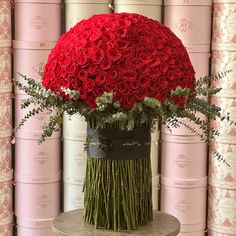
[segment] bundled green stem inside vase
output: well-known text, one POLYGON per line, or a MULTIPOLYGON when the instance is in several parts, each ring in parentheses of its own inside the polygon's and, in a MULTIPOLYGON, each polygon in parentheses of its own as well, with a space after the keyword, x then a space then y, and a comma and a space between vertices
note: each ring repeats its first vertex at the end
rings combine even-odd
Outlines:
MULTIPOLYGON (((94 225, 98 228, 100 227, 109 229, 118 230, 126 229, 131 230, 146 224, 151 221, 153 216, 152 207, 152 179, 150 155, 135 159, 135 157, 130 160, 116 160, 101 158, 92 158, 88 156, 87 161, 86 174, 84 186, 84 212, 85 222, 94 225)), ((110 131, 113 128, 109 127, 110 131)))

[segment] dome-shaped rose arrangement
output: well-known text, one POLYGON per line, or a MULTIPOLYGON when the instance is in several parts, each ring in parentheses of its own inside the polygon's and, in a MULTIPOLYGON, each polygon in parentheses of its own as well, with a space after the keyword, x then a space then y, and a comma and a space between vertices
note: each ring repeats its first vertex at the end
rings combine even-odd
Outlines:
MULTIPOLYGON (((100 96, 105 92, 112 92, 114 102, 118 102, 126 110, 130 110, 136 102, 143 101, 145 97, 155 98, 162 102, 170 95, 170 91, 175 90, 177 86, 192 89, 194 88, 194 71, 185 48, 180 40, 168 28, 156 21, 137 14, 131 14, 123 13, 121 14, 108 14, 96 15, 86 20, 80 22, 61 37, 57 44, 49 56, 45 69, 43 80, 43 85, 54 92, 59 92, 66 98, 61 88, 79 91, 80 95, 79 99, 83 101, 90 108, 96 108, 96 98, 100 96)), ((175 96, 171 98, 180 106, 185 106, 185 96, 175 96)))
POLYGON ((150 149, 150 128, 153 128, 157 121, 166 124, 171 128, 180 125, 185 125, 178 117, 187 118, 198 126, 203 132, 187 126, 194 134, 207 141, 219 133, 209 126, 208 120, 199 118, 196 114, 200 114, 214 120, 220 118, 236 125, 235 122, 231 122, 228 115, 224 116, 220 113, 220 108, 204 100, 204 96, 215 95, 220 89, 210 82, 225 75, 205 77, 196 81, 194 77, 195 73, 186 50, 180 40, 166 27, 156 21, 137 14, 116 13, 96 15, 80 22, 61 37, 49 56, 41 84, 23 75, 28 85, 15 81, 20 89, 30 96, 22 105, 23 109, 31 104, 35 107, 24 117, 17 128, 21 127, 29 118, 47 109, 50 114, 50 118, 43 128, 41 141, 50 136, 61 127, 64 112, 70 115, 79 114, 85 117, 88 124, 88 141, 86 145, 88 155, 84 188, 84 216, 85 222, 100 227, 117 230, 126 229, 134 229, 152 220, 152 211, 150 149))

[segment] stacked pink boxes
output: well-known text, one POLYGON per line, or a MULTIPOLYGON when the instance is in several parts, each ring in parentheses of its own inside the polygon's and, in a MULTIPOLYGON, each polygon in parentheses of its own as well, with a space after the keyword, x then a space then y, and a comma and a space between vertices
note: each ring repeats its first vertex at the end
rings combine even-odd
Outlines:
MULTIPOLYGON (((86 140, 87 128, 87 124, 81 116, 77 115, 70 116, 65 113, 63 120, 63 165, 64 169, 63 173, 64 187, 64 195, 63 210, 67 211, 79 208, 83 208, 83 201, 84 197, 83 192, 83 185, 85 173, 86 163, 86 153, 84 150, 84 145, 86 140)), ((107 13, 112 13, 111 4, 113 0, 66 0, 65 3, 66 27, 66 31, 67 31, 81 20, 89 17, 94 14, 107 13)))
MULTIPOLYGON (((198 127, 186 119, 179 119, 181 124, 179 128, 173 128, 171 132, 167 127, 163 127, 161 135, 162 139, 161 190, 161 210, 175 216, 180 220, 181 226, 181 233, 178 235, 201 236, 205 235, 206 221, 206 201, 207 179, 207 146, 195 133, 188 130, 185 125, 190 127, 199 132, 198 127)), ((168 26, 182 41, 189 53, 190 58, 196 72, 196 79, 200 78, 209 74, 209 57, 211 37, 211 0, 202 0, 198 1, 192 0, 164 0, 164 24, 168 26)))
POLYGON ((162 0, 114 0, 114 11, 117 12, 125 12, 142 14, 143 15, 152 18, 156 20, 161 21, 161 14, 162 4, 162 0))
POLYGON ((12 51, 11 47, 12 43, 11 34, 11 5, 10 1, 6 0, 1 0, 0 3, 0 236, 11 236, 13 233, 13 215, 12 190, 13 186, 12 181, 13 177, 12 164, 12 151, 11 147, 12 131, 12 82, 11 63, 12 51))
MULTIPOLYGON (((213 146, 219 154, 227 163, 227 164, 218 161, 216 154, 212 151, 210 152, 209 175, 209 198, 208 202, 209 206, 208 219, 208 227, 209 235, 213 236, 236 235, 236 151, 236 126, 229 127, 229 123, 218 120, 219 121, 212 122, 212 126, 218 129, 220 134, 213 146)), ((217 95, 217 97, 212 97, 211 102, 221 106, 223 114, 230 112, 233 121, 236 122, 236 74, 235 70, 236 66, 236 0, 214 0, 213 23, 212 54, 212 73, 222 72, 228 70, 233 70, 226 77, 216 82, 222 89, 217 95)))
POLYGON ((68 30, 73 26, 83 19, 93 15, 93 14, 110 13, 112 12, 112 5, 111 7, 112 0, 65 0, 65 6, 66 26, 66 30, 68 30))
MULTIPOLYGON (((45 111, 27 121, 23 127, 16 132, 15 147, 15 214, 17 218, 17 236, 49 236, 54 235, 51 230, 52 220, 59 214, 60 208, 60 135, 59 131, 40 145, 37 142, 41 135, 42 131, 42 125, 49 119, 49 112, 45 111)), ((45 63, 49 53, 60 36, 61 20, 61 0, 15 0, 14 6, 15 12, 15 41, 13 42, 14 54, 14 75, 15 79, 24 83, 26 83, 19 74, 20 73, 36 80, 41 81, 45 63)), ((15 122, 16 126, 32 107, 25 109, 21 109, 21 104, 28 96, 17 88, 15 88, 15 122)))

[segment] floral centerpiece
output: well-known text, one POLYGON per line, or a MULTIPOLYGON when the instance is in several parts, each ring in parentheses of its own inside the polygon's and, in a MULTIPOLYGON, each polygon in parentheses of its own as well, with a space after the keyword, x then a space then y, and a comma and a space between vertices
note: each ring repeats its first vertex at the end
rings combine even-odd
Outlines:
POLYGON ((41 141, 59 129, 62 122, 63 113, 66 112, 70 115, 77 114, 83 115, 88 123, 88 139, 86 147, 88 153, 84 191, 85 195, 84 206, 84 216, 85 222, 112 230, 135 229, 139 226, 146 224, 152 220, 152 192, 150 154, 150 132, 157 122, 167 123, 171 127, 179 126, 178 117, 185 117, 192 121, 199 126, 202 132, 189 128, 206 140, 211 139, 217 132, 209 126, 208 120, 199 118, 196 113, 201 113, 211 119, 229 119, 221 116, 219 107, 210 104, 199 97, 215 94, 220 90, 211 84, 206 88, 214 77, 206 77, 196 81, 194 77, 195 73, 186 50, 181 41, 167 27, 156 21, 137 14, 117 13, 96 15, 80 22, 61 37, 49 56, 42 79, 42 83, 38 83, 24 75, 27 85, 16 81, 17 85, 29 95, 22 105, 23 109, 33 103, 36 107, 20 122, 19 127, 29 118, 47 109, 51 115, 48 123, 44 125, 41 141))

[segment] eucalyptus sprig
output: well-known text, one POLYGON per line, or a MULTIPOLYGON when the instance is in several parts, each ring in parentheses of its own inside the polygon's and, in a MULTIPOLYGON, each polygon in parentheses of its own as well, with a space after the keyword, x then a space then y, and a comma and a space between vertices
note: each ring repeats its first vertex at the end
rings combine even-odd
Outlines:
POLYGON ((52 133, 59 130, 62 123, 64 111, 70 115, 79 114, 85 117, 85 120, 89 122, 96 120, 96 128, 103 128, 109 125, 118 125, 121 130, 131 130, 143 124, 148 125, 152 128, 158 120, 167 125, 170 129, 183 125, 193 133, 199 136, 208 143, 216 137, 220 133, 209 125, 209 121, 217 119, 228 122, 231 125, 236 125, 230 118, 229 114, 222 114, 221 108, 213 104, 209 103, 205 96, 210 95, 215 95, 221 90, 212 84, 213 82, 226 76, 230 71, 213 76, 206 76, 196 81, 194 91, 186 88, 178 87, 170 93, 169 97, 163 102, 159 101, 158 99, 147 97, 142 101, 136 102, 131 110, 124 110, 118 102, 113 100, 113 92, 104 92, 104 94, 96 99, 97 108, 89 109, 87 105, 80 99, 80 94, 78 91, 62 88, 61 90, 69 99, 64 99, 60 93, 55 93, 50 90, 46 90, 41 83, 35 81, 27 76, 21 75, 25 81, 27 86, 18 81, 14 81, 15 85, 29 96, 22 104, 22 108, 29 107, 32 103, 35 107, 25 116, 15 130, 23 126, 27 120, 45 110, 49 110, 51 115, 47 123, 44 124, 41 138, 39 142, 52 135, 52 133), (179 107, 172 99, 173 96, 181 96, 186 98, 187 102, 184 107, 179 107), (200 131, 190 126, 185 122, 179 118, 186 118, 199 126, 200 131), (200 119, 197 114, 201 114, 208 119, 200 119))

